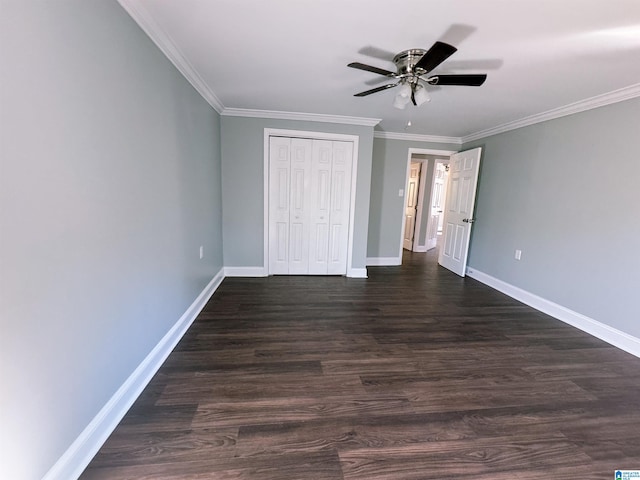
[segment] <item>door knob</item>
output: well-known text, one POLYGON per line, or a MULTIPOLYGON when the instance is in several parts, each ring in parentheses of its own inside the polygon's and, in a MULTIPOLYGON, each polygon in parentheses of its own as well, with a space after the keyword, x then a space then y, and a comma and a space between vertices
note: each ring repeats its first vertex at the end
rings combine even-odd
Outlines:
POLYGON ((468 218, 461 220, 466 223, 474 223, 475 219, 471 219, 468 218))

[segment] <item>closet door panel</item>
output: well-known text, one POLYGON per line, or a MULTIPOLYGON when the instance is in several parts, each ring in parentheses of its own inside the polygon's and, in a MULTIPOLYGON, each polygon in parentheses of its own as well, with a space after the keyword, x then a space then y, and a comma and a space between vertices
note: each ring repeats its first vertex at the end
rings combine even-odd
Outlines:
POLYGON ((310 221, 311 216, 308 190, 311 183, 312 140, 293 138, 291 142, 291 173, 289 222, 290 226, 289 235, 289 274, 308 274, 309 253, 310 221))
POLYGON ((309 253, 309 274, 328 274, 328 245, 331 198, 331 174, 333 155, 332 141, 313 140, 310 196, 311 210, 311 231, 309 253))
POLYGON ((280 137, 271 137, 269 144, 269 261, 269 274, 289 274, 289 237, 290 173, 291 169, 290 158, 291 139, 280 137))
POLYGON ((328 255, 327 274, 346 274, 348 240, 350 216, 351 182, 353 147, 353 143, 334 141, 332 145, 333 154, 331 184, 330 207, 330 223, 328 244, 329 250, 328 255))

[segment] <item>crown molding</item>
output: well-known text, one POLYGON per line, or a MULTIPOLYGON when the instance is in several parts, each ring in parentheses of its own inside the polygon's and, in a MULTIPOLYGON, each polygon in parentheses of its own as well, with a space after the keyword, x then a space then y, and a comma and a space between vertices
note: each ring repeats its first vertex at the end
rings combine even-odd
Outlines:
POLYGON ((118 2, 148 36, 204 99, 220 114, 224 109, 224 106, 212 90, 206 84, 167 33, 161 29, 141 3, 133 0, 118 0, 118 2))
POLYGON ((636 84, 604 94, 599 95, 561 107, 527 117, 484 130, 462 137, 462 142, 464 143, 513 130, 519 128, 589 110, 630 99, 640 96, 640 84, 636 84))
MULTIPOLYGON (((370 126, 376 126, 382 119, 334 115, 231 108, 225 108, 222 102, 207 85, 167 33, 163 31, 144 7, 137 0, 117 0, 122 7, 204 99, 221 115, 230 116, 279 119, 370 126)), ((374 131, 375 138, 437 143, 448 143, 458 145, 531 125, 638 97, 640 97, 640 82, 620 89, 516 120, 461 137, 454 137, 374 131)))
POLYGON ((379 131, 374 131, 374 138, 399 140, 438 143, 446 143, 459 145, 463 143, 461 137, 440 136, 417 134, 413 134, 379 131))
POLYGON ((226 108, 221 112, 221 116, 264 118, 287 120, 307 121, 355 125, 365 126, 369 126, 373 127, 379 123, 381 119, 335 115, 294 112, 247 109, 235 108, 226 108))

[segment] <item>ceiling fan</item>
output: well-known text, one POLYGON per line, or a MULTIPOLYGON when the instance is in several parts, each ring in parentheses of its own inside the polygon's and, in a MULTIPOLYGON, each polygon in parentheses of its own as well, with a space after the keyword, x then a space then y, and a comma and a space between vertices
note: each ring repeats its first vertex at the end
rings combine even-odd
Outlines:
POLYGON ((425 85, 481 86, 487 78, 487 74, 447 74, 426 76, 433 70, 458 50, 455 47, 446 43, 438 41, 427 51, 422 49, 411 49, 400 52, 393 58, 393 62, 396 66, 397 71, 395 72, 357 62, 349 63, 348 67, 364 70, 398 80, 396 83, 392 83, 358 93, 353 96, 361 97, 399 86, 400 89, 394 100, 394 107, 402 109, 410 102, 417 106, 430 100, 425 85))

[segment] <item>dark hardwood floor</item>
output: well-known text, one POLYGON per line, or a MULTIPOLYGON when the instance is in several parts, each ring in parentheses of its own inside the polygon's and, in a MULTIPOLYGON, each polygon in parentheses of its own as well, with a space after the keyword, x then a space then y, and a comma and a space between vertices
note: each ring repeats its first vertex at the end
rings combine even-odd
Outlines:
POLYGON ((437 265, 434 251, 426 254, 405 253, 402 267, 371 267, 367 280, 338 277, 275 277, 255 279, 226 278, 197 320, 83 474, 82 479, 356 480, 465 479, 483 480, 612 479, 615 469, 640 469, 640 360, 582 332, 515 301, 469 278, 462 279, 437 265))

